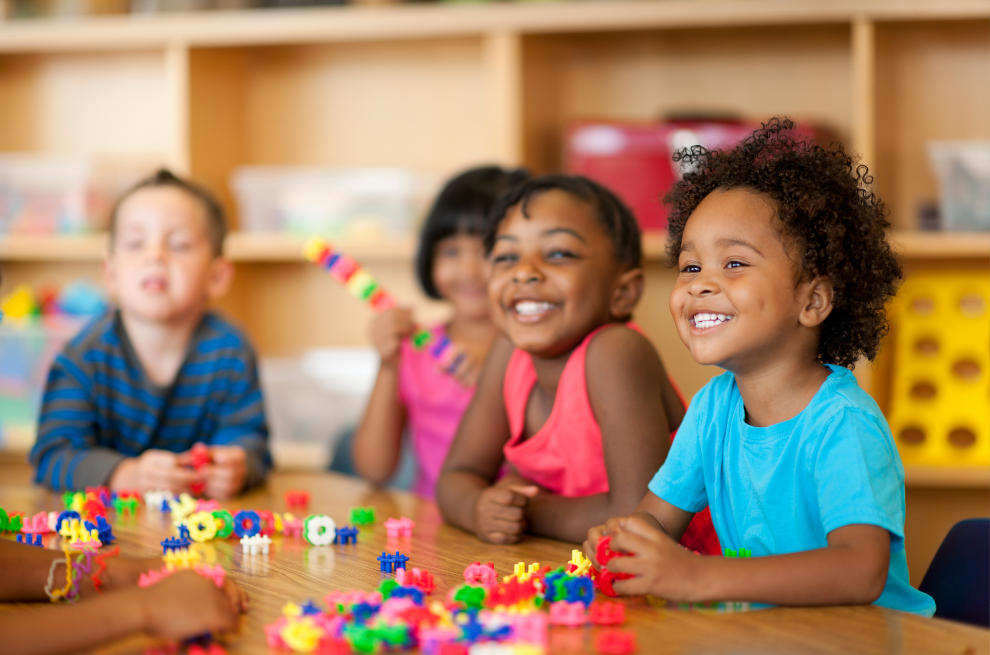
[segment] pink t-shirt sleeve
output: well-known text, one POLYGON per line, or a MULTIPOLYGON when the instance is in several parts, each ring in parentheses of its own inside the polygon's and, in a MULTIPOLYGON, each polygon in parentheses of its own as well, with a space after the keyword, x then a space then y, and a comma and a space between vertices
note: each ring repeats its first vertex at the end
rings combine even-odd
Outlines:
MULTIPOLYGON (((407 430, 411 439, 416 462, 412 491, 430 499, 434 498, 436 484, 448 451, 456 433, 462 416, 474 394, 474 387, 465 388, 452 376, 442 371, 427 349, 418 352, 407 340, 402 345, 399 373, 399 399, 407 409, 407 430)), ((438 337, 444 333, 443 327, 439 326, 432 331, 438 337)))

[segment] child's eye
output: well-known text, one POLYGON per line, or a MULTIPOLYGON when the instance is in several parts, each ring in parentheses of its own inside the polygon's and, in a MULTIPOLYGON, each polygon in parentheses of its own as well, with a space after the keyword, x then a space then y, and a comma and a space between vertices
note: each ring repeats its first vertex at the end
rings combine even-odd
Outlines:
POLYGON ((508 263, 513 263, 518 260, 518 256, 513 253, 505 253, 499 254, 493 256, 492 262, 496 265, 508 263))
POLYGON ((546 258, 549 260, 554 260, 572 258, 576 257, 575 253, 571 251, 563 249, 553 249, 547 253, 546 258))
POLYGON ((186 251, 190 248, 190 244, 186 241, 174 241, 169 244, 172 250, 178 252, 182 252, 186 251))
POLYGON ((726 268, 738 268, 746 266, 744 263, 736 260, 731 260, 726 264, 726 268))
POLYGON ((450 246, 441 248, 438 253, 439 257, 446 258, 457 258, 459 254, 458 248, 455 246, 450 246))
POLYGON ((700 272, 701 268, 699 265, 693 264, 688 264, 680 268, 680 273, 696 273, 700 272))

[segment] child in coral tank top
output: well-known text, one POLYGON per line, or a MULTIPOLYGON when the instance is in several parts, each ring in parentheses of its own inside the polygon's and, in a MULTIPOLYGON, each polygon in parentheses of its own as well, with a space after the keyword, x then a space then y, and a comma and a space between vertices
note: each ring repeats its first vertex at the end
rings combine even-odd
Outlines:
MULTIPOLYGON (((491 543, 514 543, 524 531, 579 542, 591 525, 634 508, 670 448, 670 439, 684 415, 685 406, 651 343, 629 321, 643 290, 640 231, 632 214, 613 193, 586 178, 550 175, 520 185, 501 198, 494 208, 485 243, 492 256, 493 274, 488 288, 493 320, 502 333, 488 357, 473 400, 465 414, 437 485, 437 500, 446 519, 491 543)), ((704 553, 720 552, 710 519, 699 514, 696 526, 685 535, 684 545, 704 553)))

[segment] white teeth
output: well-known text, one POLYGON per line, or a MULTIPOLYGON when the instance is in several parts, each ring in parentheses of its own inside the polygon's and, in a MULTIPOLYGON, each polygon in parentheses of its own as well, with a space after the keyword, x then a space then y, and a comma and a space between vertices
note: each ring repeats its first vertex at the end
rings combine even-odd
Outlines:
POLYGON ((548 311, 554 307, 553 303, 532 301, 519 301, 514 306, 516 313, 522 316, 534 316, 548 311))
POLYGON ((691 322, 694 326, 702 329, 716 326, 733 319, 732 315, 717 314, 709 313, 697 313, 691 320, 691 322))

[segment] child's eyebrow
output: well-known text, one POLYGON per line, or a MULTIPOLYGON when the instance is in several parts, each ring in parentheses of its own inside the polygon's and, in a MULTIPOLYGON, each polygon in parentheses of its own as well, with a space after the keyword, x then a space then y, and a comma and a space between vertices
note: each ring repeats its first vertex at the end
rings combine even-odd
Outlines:
POLYGON ((721 238, 715 244, 720 247, 726 247, 736 245, 742 246, 752 250, 761 256, 764 254, 757 248, 745 240, 734 238, 721 238))
POLYGON ((554 228, 546 230, 542 232, 541 236, 549 236, 554 234, 561 233, 568 234, 576 238, 582 242, 582 243, 586 243, 586 241, 582 236, 572 229, 560 227, 561 228, 554 228))
POLYGON ((504 241, 509 241, 518 242, 519 240, 518 238, 510 235, 500 235, 495 238, 495 242, 504 241))

